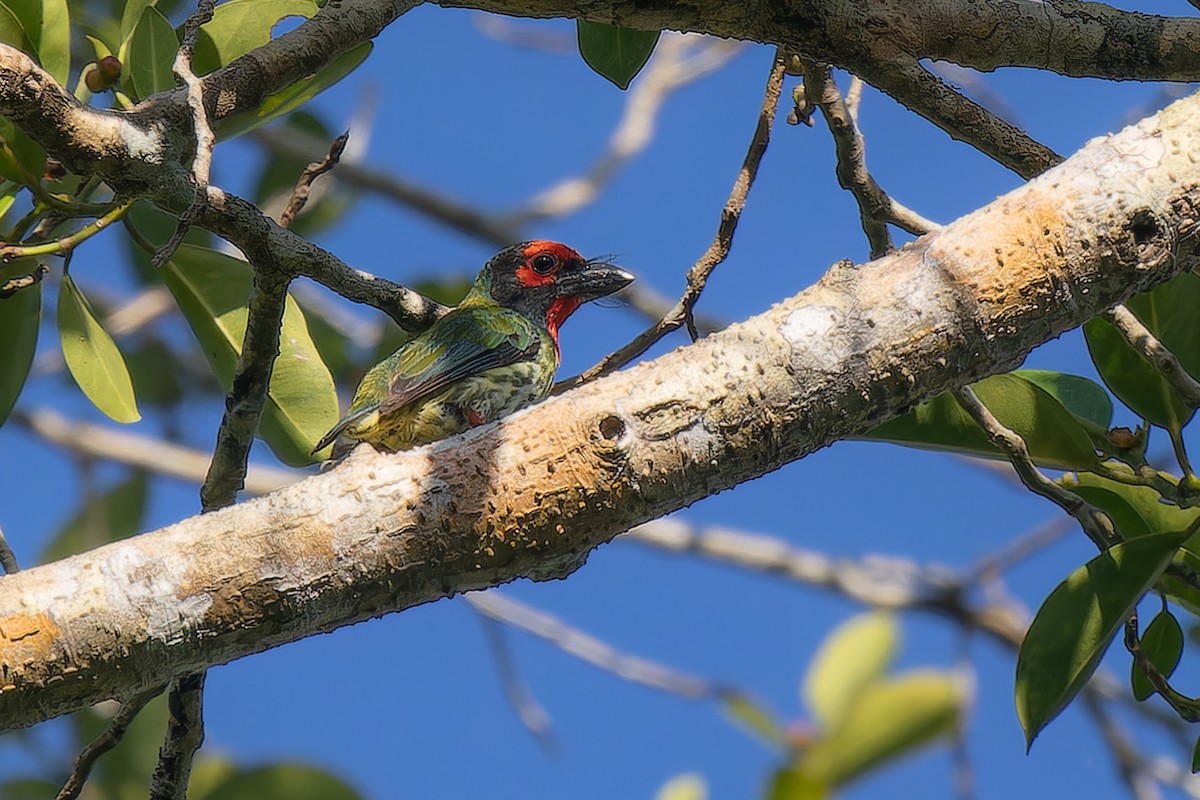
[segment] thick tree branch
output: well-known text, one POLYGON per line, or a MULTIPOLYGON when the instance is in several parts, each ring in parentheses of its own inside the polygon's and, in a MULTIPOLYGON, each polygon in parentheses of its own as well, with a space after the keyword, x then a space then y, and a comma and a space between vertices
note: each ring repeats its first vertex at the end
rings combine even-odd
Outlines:
POLYGON ((0 727, 21 727, 114 696, 129 696, 190 672, 333 628, 517 577, 556 578, 577 569, 591 549, 630 527, 767 472, 848 436, 859 435, 931 396, 1018 365, 1030 349, 1117 303, 1200 264, 1200 164, 1200 97, 1193 96, 1114 136, 1094 140, 1068 162, 982 209, 883 259, 856 267, 838 265, 809 289, 758 316, 638 367, 615 374, 458 437, 403 453, 381 455, 362 445, 341 466, 270 495, 0 579, 0 727))
POLYGON ((1164 17, 1119 10, 1103 3, 1060 0, 1033 3, 996 0, 945 0, 935 3, 914 3, 909 0, 797 0, 787 3, 758 3, 747 0, 694 0, 685 6, 648 0, 606 0, 582 4, 565 0, 441 0, 441 6, 467 7, 516 16, 581 18, 647 30, 672 29, 768 43, 855 71, 851 65, 867 55, 880 63, 904 54, 912 59, 942 60, 985 71, 1005 66, 1032 67, 1070 76, 1114 79, 1194 81, 1200 79, 1200 20, 1193 17, 1164 17))

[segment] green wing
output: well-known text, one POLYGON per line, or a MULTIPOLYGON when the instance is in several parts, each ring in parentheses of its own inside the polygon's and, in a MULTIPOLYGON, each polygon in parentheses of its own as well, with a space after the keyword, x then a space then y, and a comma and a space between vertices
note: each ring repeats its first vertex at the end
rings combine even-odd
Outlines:
POLYGON ((455 382, 487 370, 530 360, 536 357, 541 346, 541 337, 529 322, 514 312, 496 308, 471 307, 453 311, 424 333, 409 342, 376 369, 390 364, 386 396, 379 401, 379 413, 384 416, 442 392, 455 382))
POLYGON ((325 435, 314 449, 314 453, 329 445, 347 428, 375 411, 385 416, 399 409, 440 393, 457 381, 486 370, 535 359, 543 345, 541 332, 518 313, 494 306, 471 306, 453 310, 423 333, 406 343, 388 358, 371 369, 361 381, 347 416, 325 435))

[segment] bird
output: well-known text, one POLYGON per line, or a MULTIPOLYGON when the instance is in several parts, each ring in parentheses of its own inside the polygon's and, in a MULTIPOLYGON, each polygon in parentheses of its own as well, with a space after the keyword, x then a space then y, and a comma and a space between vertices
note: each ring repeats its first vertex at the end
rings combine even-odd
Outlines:
POLYGON ((516 243, 502 250, 485 263, 462 302, 363 376, 347 413, 312 449, 314 455, 341 438, 371 443, 379 449, 399 451, 426 444, 493 421, 544 398, 549 392, 560 360, 559 327, 583 303, 613 294, 630 284, 635 278, 622 268, 598 259, 587 260, 568 245, 546 240, 516 243))

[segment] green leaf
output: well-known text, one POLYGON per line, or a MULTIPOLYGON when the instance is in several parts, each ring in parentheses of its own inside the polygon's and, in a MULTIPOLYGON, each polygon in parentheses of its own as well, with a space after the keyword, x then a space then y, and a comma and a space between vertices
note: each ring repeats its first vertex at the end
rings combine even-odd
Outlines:
MULTIPOLYGON (((1159 580, 1158 586, 1169 599, 1182 607, 1194 616, 1200 617, 1200 591, 1195 588, 1187 578, 1165 573, 1159 580)), ((1200 574, 1200 555, 1194 553, 1196 533, 1177 553, 1172 562, 1183 570, 1185 574, 1200 574)))
MULTIPOLYGON (((212 791, 231 778, 239 771, 236 765, 229 757, 219 756, 201 756, 197 760, 189 778, 187 790, 187 800, 206 800, 212 791)), ((271 797, 263 800, 273 800, 271 797)))
MULTIPOLYGON (((41 8, 41 23, 39 35, 36 43, 38 59, 42 67, 61 85, 66 85, 70 71, 70 20, 67 0, 40 0, 41 8)), ((35 0, 29 5, 37 5, 35 0)))
POLYGON ((646 63, 653 52, 660 35, 660 31, 645 31, 598 23, 577 20, 577 34, 579 50, 585 62, 597 73, 623 90, 627 89, 633 79, 646 63))
MULTIPOLYGON (((1163 609, 1151 622, 1142 633, 1140 644, 1143 652, 1159 673, 1168 678, 1173 674, 1181 659, 1184 646, 1184 636, 1182 628, 1169 610, 1163 609)), ((1132 663, 1131 680, 1133 696, 1140 701, 1144 701, 1155 693, 1155 689, 1145 674, 1139 667, 1135 658, 1132 663)))
POLYGON ((96 36, 85 34, 85 37, 92 46, 95 54, 93 61, 98 61, 110 55, 114 55, 111 49, 106 42, 96 36))
POLYGON ((685 773, 671 779, 659 789, 655 796, 655 800, 706 800, 708 796, 707 786, 703 776, 695 773, 685 773))
POLYGON ((332 774, 304 764, 280 763, 256 769, 239 771, 210 791, 203 800, 262 800, 266 798, 286 798, 290 800, 361 800, 361 795, 352 787, 332 774))
POLYGON ((41 66, 61 84, 65 84, 69 75, 70 54, 69 49, 69 14, 66 0, 0 0, 0 39, 35 57, 41 66))
MULTIPOLYGON (((24 14, 20 13, 12 5, 13 0, 0 0, 0 41, 13 46, 30 55, 36 55, 36 43, 27 35, 25 23, 22 18, 24 14)), ((36 11, 40 13, 40 7, 31 3, 27 6, 23 4, 21 10, 27 13, 36 11)), ((40 27, 40 15, 37 22, 40 27)))
POLYGON ((0 796, 8 800, 42 800, 56 796, 61 786, 41 779, 30 778, 7 781, 0 785, 0 796))
POLYGON ((123 63, 126 59, 128 44, 147 7, 151 7, 156 5, 157 0, 126 0, 121 16, 118 57, 123 63))
POLYGON ((1110 643, 1142 596, 1156 581, 1187 536, 1175 533, 1141 537, 1128 540, 1097 556, 1075 571, 1050 594, 1037 613, 1027 633, 1018 657, 1015 692, 1017 713, 1029 746, 1044 727, 1066 707, 1094 672, 1110 643))
POLYGON ((828 734, 837 730, 866 688, 881 677, 893 659, 898 640, 898 631, 892 614, 878 611, 857 616, 838 627, 825 639, 809 666, 803 682, 803 700, 824 732, 828 734))
POLYGON ((0 175, 23 186, 38 180, 43 173, 46 156, 44 149, 6 119, 0 118, 0 142, 4 143, 0 151, 0 175))
POLYGON ((1037 386, 1058 401, 1079 421, 1091 423, 1097 429, 1100 436, 1104 436, 1112 424, 1113 404, 1108 392, 1096 382, 1081 376, 1054 371, 1025 369, 1019 369, 1012 374, 1037 386))
MULTIPOLYGON (((1095 318, 1084 326, 1085 337, 1093 360, 1104 381, 1121 401, 1152 423, 1169 430, 1178 430, 1188 421, 1194 411, 1162 377, 1155 368, 1128 345, 1117 329, 1104 319, 1095 318)), ((1194 377, 1200 377, 1200 319, 1194 310, 1200 306, 1200 277, 1190 273, 1183 273, 1155 290, 1133 297, 1125 304, 1138 318, 1179 360, 1184 369, 1194 377)))
MULTIPOLYGON (((1076 416, 1069 407, 1042 387, 1047 381, 1043 374, 1032 379, 1019 372, 989 377, 972 385, 973 390, 1000 422, 1023 437, 1035 462, 1057 469, 1096 469, 1099 463, 1096 448, 1106 446, 1096 422, 1076 416)), ((910 413, 879 426, 862 438, 994 458, 1006 458, 948 392, 921 404, 910 413)), ((1081 389, 1083 379, 1068 382, 1063 375, 1059 385, 1071 385, 1075 393, 1069 401, 1096 417, 1095 398, 1080 404, 1077 396, 1094 394, 1081 389)))
MULTIPOLYGON (((0 426, 6 420, 21 392, 30 369, 35 354, 40 324, 42 287, 40 283, 0 300, 0 341, 5 356, 0 361, 0 426)), ((32 266, 30 261, 21 261, 24 268, 32 266)), ((0 271, 0 277, 8 277, 5 271, 0 271)))
POLYGON ((320 8, 315 0, 229 0, 217 6, 211 20, 199 29, 193 62, 193 69, 197 75, 203 75, 224 66, 270 41, 272 29, 283 18, 293 16, 311 18, 320 8))
POLYGON ((951 674, 929 670, 920 670, 889 680, 879 680, 866 686, 835 731, 815 742, 800 758, 793 768, 815 784, 836 788, 858 777, 873 768, 901 757, 953 733, 964 702, 961 681, 951 674))
MULTIPOLYGON (((1138 537, 1150 534, 1175 533, 1186 529, 1200 517, 1200 509, 1195 508, 1183 509, 1178 506, 1164 503, 1156 490, 1147 486, 1132 486, 1089 473, 1067 474, 1061 481, 1063 485, 1109 514, 1124 538, 1138 537)), ((1195 542, 1200 548, 1200 535, 1195 542)))
POLYGON ((57 318, 64 359, 77 384, 97 408, 117 422, 130 423, 140 419, 128 369, 116 344, 95 316, 90 305, 69 276, 65 276, 59 291, 57 318))
POLYGON ((127 89, 131 86, 136 99, 144 99, 158 92, 173 88, 175 84, 172 66, 179 47, 179 41, 174 30, 162 13, 152 6, 147 6, 143 11, 130 37, 122 72, 130 79, 125 84, 127 89))
POLYGON ((1198 738, 1195 746, 1194 747, 1191 762, 1191 772, 1194 774, 1200 771, 1200 738, 1198 738))
MULTIPOLYGON (((303 313, 289 295, 281 327, 280 353, 275 363, 259 433, 280 460, 294 467, 314 463, 308 451, 338 420, 338 402, 334 384, 311 339, 303 313)), ((162 272, 224 389, 231 386, 245 330, 248 300, 252 283, 252 270, 248 264, 221 252, 184 243, 162 272)))
POLYGON ((767 800, 826 800, 830 795, 829 787, 809 776, 790 767, 786 767, 775 772, 767 789, 766 796, 767 800))
POLYGON ((135 472, 129 479, 101 494, 85 499, 81 508, 51 539, 42 557, 43 564, 54 561, 132 536, 141 529, 146 506, 148 482, 144 472, 135 472))
POLYGON ((217 123, 216 130, 219 140, 226 140, 234 138, 295 110, 314 97, 337 83, 361 64, 371 52, 373 44, 366 42, 345 53, 318 73, 295 83, 275 94, 268 97, 255 109, 228 117, 217 123))
POLYGON ((734 721, 772 746, 785 747, 787 743, 787 734, 766 708, 748 696, 738 693, 728 693, 721 698, 724 710, 734 721))

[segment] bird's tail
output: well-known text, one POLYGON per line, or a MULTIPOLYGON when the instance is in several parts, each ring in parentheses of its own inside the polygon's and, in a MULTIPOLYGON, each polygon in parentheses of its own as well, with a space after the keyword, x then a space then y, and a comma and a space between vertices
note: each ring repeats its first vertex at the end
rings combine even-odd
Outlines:
POLYGON ((339 436, 352 426, 373 414, 378 412, 379 404, 375 403, 367 406, 345 417, 341 420, 320 439, 309 453, 314 455, 335 442, 339 436))

